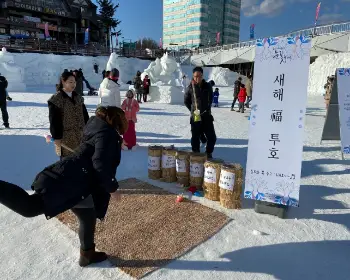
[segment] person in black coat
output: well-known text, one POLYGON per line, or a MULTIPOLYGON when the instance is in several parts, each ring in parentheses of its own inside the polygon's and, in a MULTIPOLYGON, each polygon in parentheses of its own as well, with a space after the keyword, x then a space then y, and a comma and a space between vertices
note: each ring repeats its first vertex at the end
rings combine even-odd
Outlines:
POLYGON ((184 97, 184 103, 186 107, 190 110, 191 114, 190 122, 192 135, 191 142, 193 152, 200 152, 200 142, 201 134, 203 133, 207 140, 206 151, 208 158, 212 158, 212 153, 213 153, 216 141, 216 136, 213 122, 214 119, 211 113, 211 109, 213 98, 213 91, 211 85, 203 79, 203 70, 200 66, 193 69, 193 78, 192 82, 188 87, 184 97))
POLYGON ((91 117, 84 129, 83 141, 73 154, 47 167, 37 175, 31 186, 35 193, 30 195, 19 186, 0 180, 0 203, 21 215, 29 218, 44 214, 48 220, 73 207, 92 195, 94 207, 89 209, 79 208, 73 209, 79 220, 79 238, 81 244, 79 266, 84 266, 106 260, 108 256, 104 253, 95 251, 94 237, 96 218, 103 219, 106 214, 111 194, 116 200, 120 199, 120 195, 117 191, 119 186, 115 177, 117 168, 121 159, 121 147, 122 139, 120 135, 124 134, 127 129, 127 123, 124 112, 119 107, 99 107, 96 111, 96 117, 91 117))
POLYGON ((6 127, 4 128, 9 128, 9 116, 7 110, 7 101, 6 103, 7 96, 7 92, 8 82, 5 77, 0 75, 0 108, 2 113, 3 125, 6 127))

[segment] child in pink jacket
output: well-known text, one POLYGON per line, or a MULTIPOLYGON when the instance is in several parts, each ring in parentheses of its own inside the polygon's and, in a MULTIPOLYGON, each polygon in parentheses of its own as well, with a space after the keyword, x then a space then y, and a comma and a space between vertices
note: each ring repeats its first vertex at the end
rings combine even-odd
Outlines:
POLYGON ((122 109, 124 110, 127 121, 128 119, 128 124, 129 124, 127 132, 123 135, 124 141, 123 149, 125 150, 129 150, 135 148, 136 148, 136 136, 135 123, 137 122, 137 118, 136 116, 139 111, 139 106, 138 102, 134 99, 134 93, 132 90, 128 90, 128 91, 126 95, 127 98, 123 101, 122 105, 122 109))

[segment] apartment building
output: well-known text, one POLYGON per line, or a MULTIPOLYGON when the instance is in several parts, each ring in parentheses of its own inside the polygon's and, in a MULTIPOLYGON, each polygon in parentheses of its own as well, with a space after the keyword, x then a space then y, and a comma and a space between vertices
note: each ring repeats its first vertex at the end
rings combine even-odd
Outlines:
POLYGON ((220 31, 219 44, 227 44, 239 42, 240 12, 241 0, 163 0, 163 46, 166 48, 188 48, 202 46, 212 46, 217 44, 217 33, 220 31))

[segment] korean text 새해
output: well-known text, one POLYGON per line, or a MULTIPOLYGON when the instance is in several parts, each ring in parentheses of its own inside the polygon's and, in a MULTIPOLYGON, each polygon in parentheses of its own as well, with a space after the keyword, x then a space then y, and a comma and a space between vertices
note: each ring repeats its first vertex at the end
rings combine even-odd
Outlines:
POLYGON ((275 80, 274 83, 274 84, 277 83, 279 84, 280 88, 274 90, 273 93, 274 98, 278 98, 281 101, 283 101, 283 94, 284 88, 283 90, 284 84, 285 75, 284 74, 280 74, 279 76, 277 75, 275 80))

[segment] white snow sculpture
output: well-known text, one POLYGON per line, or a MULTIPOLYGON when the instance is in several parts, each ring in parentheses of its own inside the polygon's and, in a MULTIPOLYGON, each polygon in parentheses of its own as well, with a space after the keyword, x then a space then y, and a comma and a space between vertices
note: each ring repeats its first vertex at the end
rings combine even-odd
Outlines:
POLYGON ((0 53, 0 73, 6 78, 8 82, 8 86, 7 90, 10 91, 24 91, 26 90, 26 86, 23 80, 24 78, 24 73, 23 68, 16 64, 13 55, 7 51, 5 47, 3 47, 1 52, 0 53))
POLYGON ((155 61, 151 62, 149 66, 144 71, 141 75, 142 81, 147 74, 151 81, 152 85, 150 89, 150 102, 160 103, 183 104, 183 95, 181 83, 181 76, 182 72, 179 64, 172 58, 166 53, 161 59, 157 58, 155 61))

